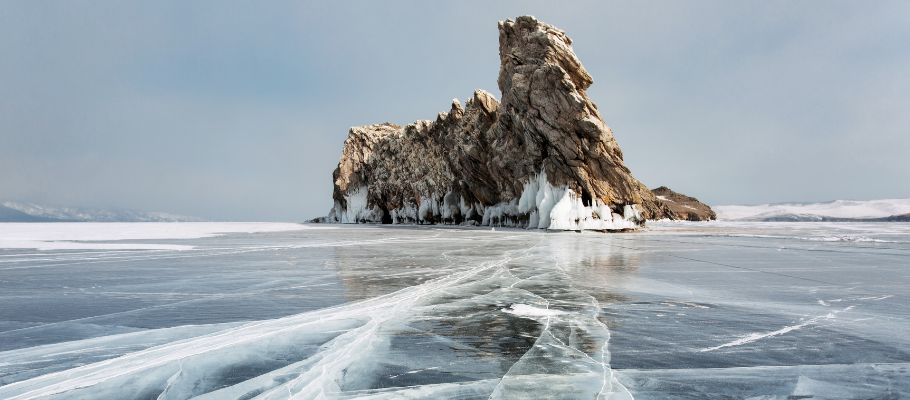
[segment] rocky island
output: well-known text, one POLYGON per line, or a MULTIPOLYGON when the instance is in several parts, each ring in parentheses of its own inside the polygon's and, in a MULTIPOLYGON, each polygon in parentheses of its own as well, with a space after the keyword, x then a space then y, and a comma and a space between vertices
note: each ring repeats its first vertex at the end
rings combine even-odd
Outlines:
POLYGON ((498 80, 502 101, 479 89, 463 104, 454 98, 449 111, 439 113, 435 120, 423 120, 404 126, 386 123, 350 128, 338 166, 334 173, 334 205, 326 221, 342 223, 428 223, 488 225, 563 230, 624 230, 637 228, 649 219, 714 219, 714 214, 705 204, 691 210, 679 208, 657 196, 631 174, 610 128, 606 125, 585 90, 594 82, 571 48, 572 41, 563 31, 528 16, 499 22, 499 47, 501 64, 498 80))
POLYGON ((667 219, 697 221, 715 220, 717 217, 714 211, 707 205, 695 198, 678 193, 665 186, 661 186, 651 191, 656 197, 666 208, 668 212, 665 216, 667 219))

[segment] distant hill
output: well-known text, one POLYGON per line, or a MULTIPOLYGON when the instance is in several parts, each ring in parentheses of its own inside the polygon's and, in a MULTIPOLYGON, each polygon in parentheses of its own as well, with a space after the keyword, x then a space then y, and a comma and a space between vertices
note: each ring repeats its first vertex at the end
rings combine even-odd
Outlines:
POLYGON ((12 208, 6 207, 0 204, 0 222, 45 222, 49 221, 48 219, 41 217, 30 215, 17 210, 12 208))
POLYGON ((905 222, 910 221, 910 199, 885 199, 861 201, 839 200, 820 203, 787 203, 773 204, 713 206, 719 220, 802 222, 905 222))
POLYGON ((50 206, 24 202, 6 201, 0 204, 0 222, 191 222, 202 221, 202 219, 163 212, 149 212, 127 209, 106 209, 50 206))

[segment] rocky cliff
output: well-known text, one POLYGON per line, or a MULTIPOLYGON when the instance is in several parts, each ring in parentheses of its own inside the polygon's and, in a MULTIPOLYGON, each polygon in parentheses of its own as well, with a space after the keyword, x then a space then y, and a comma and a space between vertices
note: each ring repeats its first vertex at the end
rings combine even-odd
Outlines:
POLYGON ((665 186, 661 186, 651 191, 666 208, 669 212, 664 217, 671 219, 694 221, 707 221, 717 219, 715 212, 707 205, 695 198, 678 193, 665 186))
POLYGON ((440 112, 435 120, 422 120, 406 126, 385 123, 351 128, 338 167, 334 172, 334 207, 326 220, 345 223, 461 223, 573 230, 620 230, 636 228, 646 220, 675 216, 649 189, 630 174, 614 136, 585 92, 593 81, 573 51, 571 39, 562 31, 528 16, 499 22, 500 73, 497 81, 503 98, 499 101, 487 91, 477 90, 463 105, 455 98, 448 112, 440 112))

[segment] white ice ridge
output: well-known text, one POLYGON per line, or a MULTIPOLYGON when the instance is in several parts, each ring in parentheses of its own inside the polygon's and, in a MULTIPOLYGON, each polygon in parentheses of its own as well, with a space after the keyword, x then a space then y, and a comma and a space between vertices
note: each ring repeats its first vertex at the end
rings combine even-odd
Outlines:
MULTIPOLYGON (((418 204, 406 204, 400 208, 389 211, 393 223, 426 223, 439 215, 445 222, 457 214, 465 218, 480 217, 482 226, 503 226, 558 230, 617 230, 638 228, 643 221, 640 207, 636 205, 624 205, 621 214, 616 213, 599 199, 593 199, 592 204, 586 205, 579 194, 565 186, 553 186, 548 180, 544 171, 525 182, 521 197, 490 206, 479 204, 467 204, 463 197, 456 198, 450 193, 443 195, 432 193, 421 197, 418 204)), ((368 203, 368 186, 361 186, 345 194, 346 208, 336 202, 333 211, 335 221, 341 223, 380 223, 384 212, 376 205, 370 207, 368 203)))
POLYGON ((545 317, 566 314, 565 311, 537 307, 525 304, 513 304, 508 308, 501 309, 501 311, 518 316, 529 317, 545 317))
POLYGON ((293 223, 225 222, 147 222, 131 223, 53 222, 48 223, 0 223, 0 248, 25 248, 43 250, 72 249, 135 249, 188 250, 194 247, 185 245, 145 243, 102 243, 103 241, 134 240, 188 239, 210 237, 228 233, 241 233, 272 232, 311 229, 316 227, 293 223))
POLYGON ((797 215, 842 218, 879 218, 910 213, 910 199, 883 199, 879 200, 859 201, 839 200, 822 203, 792 203, 749 205, 721 205, 712 207, 720 220, 758 220, 781 215, 797 215))
POLYGON ((814 317, 797 324, 786 326, 777 330, 769 332, 753 333, 727 343, 712 347, 704 348, 700 349, 700 352, 706 352, 718 350, 724 348, 747 344, 768 338, 781 335, 813 325, 825 320, 830 320, 835 318, 839 313, 851 310, 855 306, 849 306, 841 310, 838 310, 822 315, 814 317))
POLYGON ((609 366, 609 329, 598 319, 602 309, 595 298, 573 286, 567 274, 560 267, 560 261, 572 254, 557 254, 550 258, 538 250, 542 241, 524 248, 500 253, 471 266, 452 256, 448 275, 375 298, 282 318, 211 329, 205 327, 119 335, 16 351, 17 356, 4 362, 26 362, 50 354, 91 352, 100 347, 135 346, 146 337, 157 345, 112 358, 45 374, 0 387, 0 400, 96 398, 223 399, 406 398, 455 398, 479 395, 492 398, 549 398, 567 393, 593 399, 631 399, 609 366), (534 319, 539 325, 539 334, 532 347, 498 379, 390 388, 373 391, 368 389, 386 361, 396 357, 392 339, 416 321, 443 320, 488 314, 492 308, 496 318, 534 319), (237 381, 223 381, 241 371, 256 371, 237 381), (495 305, 511 304, 510 310, 521 315, 503 312, 495 305), (283 361, 273 368, 256 370, 256 366, 283 361), (161 339, 172 334, 169 342, 161 339))

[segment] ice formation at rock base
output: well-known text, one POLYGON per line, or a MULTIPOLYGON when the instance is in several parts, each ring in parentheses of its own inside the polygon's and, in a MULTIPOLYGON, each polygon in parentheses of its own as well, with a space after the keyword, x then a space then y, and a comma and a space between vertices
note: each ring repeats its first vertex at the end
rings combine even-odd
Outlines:
POLYGON ((390 222, 396 224, 431 224, 435 223, 479 225, 560 230, 597 230, 612 231, 638 228, 644 221, 639 205, 624 205, 620 214, 598 199, 594 199, 594 204, 586 205, 580 196, 565 186, 552 186, 543 173, 524 184, 524 188, 519 198, 489 206, 479 203, 467 204, 462 196, 457 198, 450 193, 422 197, 418 205, 406 205, 400 208, 389 210, 390 221, 384 220, 386 213, 377 205, 370 206, 367 197, 368 188, 364 186, 358 187, 345 196, 346 208, 337 202, 331 214, 341 223, 379 223, 390 222))

